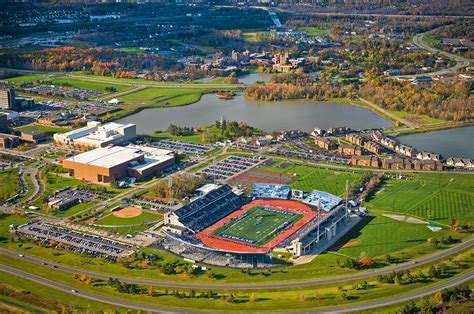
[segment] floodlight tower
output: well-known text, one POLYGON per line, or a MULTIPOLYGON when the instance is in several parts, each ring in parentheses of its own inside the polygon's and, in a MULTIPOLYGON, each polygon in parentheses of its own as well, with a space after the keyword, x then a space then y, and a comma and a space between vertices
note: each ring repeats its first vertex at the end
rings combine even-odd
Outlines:
POLYGON ((216 183, 216 174, 215 157, 213 159, 213 182, 215 186, 216 183))
POLYGON ((168 184, 169 196, 169 200, 168 204, 171 204, 171 199, 172 183, 172 178, 171 174, 168 178, 168 184))
POLYGON ((347 221, 348 213, 348 203, 349 187, 349 179, 346 179, 346 192, 345 209, 345 218, 347 221))

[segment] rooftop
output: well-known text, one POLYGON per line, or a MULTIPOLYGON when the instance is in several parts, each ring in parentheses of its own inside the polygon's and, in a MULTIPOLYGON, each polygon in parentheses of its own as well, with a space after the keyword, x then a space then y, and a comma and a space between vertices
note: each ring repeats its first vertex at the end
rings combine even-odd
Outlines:
POLYGON ((143 151, 133 148, 116 146, 109 147, 97 148, 81 154, 67 158, 65 160, 73 162, 86 164, 94 166, 109 168, 128 162, 140 156, 144 155, 143 151))

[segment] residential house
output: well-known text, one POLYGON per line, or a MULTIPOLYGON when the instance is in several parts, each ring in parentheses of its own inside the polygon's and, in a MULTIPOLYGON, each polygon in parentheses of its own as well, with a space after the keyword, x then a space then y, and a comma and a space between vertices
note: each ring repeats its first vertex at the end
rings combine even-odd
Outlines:
POLYGON ((337 148, 337 145, 329 140, 329 138, 323 137, 316 137, 315 140, 315 145, 319 147, 320 148, 328 150, 333 150, 337 148))

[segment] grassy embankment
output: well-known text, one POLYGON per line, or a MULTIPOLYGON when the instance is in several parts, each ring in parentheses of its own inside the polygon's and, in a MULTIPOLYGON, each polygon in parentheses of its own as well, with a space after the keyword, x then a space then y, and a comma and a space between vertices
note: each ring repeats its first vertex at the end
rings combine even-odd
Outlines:
MULTIPOLYGON (((41 276, 52 278, 56 281, 74 288, 91 292, 100 295, 147 304, 184 309, 197 309, 211 311, 231 310, 252 311, 266 311, 287 309, 290 303, 293 310, 297 310, 336 306, 343 304, 351 304, 362 303, 394 296, 429 287, 443 282, 454 276, 467 272, 473 264, 472 249, 452 257, 453 262, 446 262, 448 271, 447 275, 442 278, 434 278, 427 276, 429 266, 417 267, 411 272, 417 279, 410 282, 404 280, 398 284, 382 284, 374 277, 369 277, 363 281, 348 281, 339 283, 335 285, 319 285, 286 289, 240 290, 225 290, 211 289, 217 294, 216 298, 208 298, 200 297, 202 290, 196 289, 194 297, 189 294, 193 293, 188 289, 168 289, 157 287, 137 286, 136 289, 144 291, 140 294, 133 294, 121 293, 102 280, 93 279, 89 282, 77 279, 71 274, 47 267, 30 263, 19 259, 0 256, 0 263, 41 276), (455 266, 454 261, 459 262, 462 266, 455 266), (420 271, 424 273, 423 277, 419 277, 420 271), (180 297, 176 296, 176 292, 181 293, 180 297), (232 292, 233 298, 228 298, 232 292), (362 286, 366 280, 366 287, 362 286)), ((187 276, 183 276, 181 280, 185 280, 187 276)), ((208 283, 213 280, 209 278, 208 283)))
POLYGON ((20 192, 20 183, 18 173, 18 169, 8 169, 6 170, 0 170, 0 204, 9 198, 14 196, 20 192))

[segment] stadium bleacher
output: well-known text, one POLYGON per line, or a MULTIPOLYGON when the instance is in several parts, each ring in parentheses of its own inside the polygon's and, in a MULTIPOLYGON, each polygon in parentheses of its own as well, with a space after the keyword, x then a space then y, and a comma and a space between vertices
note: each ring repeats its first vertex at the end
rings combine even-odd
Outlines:
POLYGON ((181 223, 194 232, 199 232, 235 211, 244 205, 244 201, 236 194, 232 192, 232 188, 228 185, 225 185, 210 192, 204 196, 175 211, 175 213, 181 223))
POLYGON ((271 198, 288 199, 291 190, 290 186, 284 185, 265 183, 254 183, 253 186, 253 197, 271 198))
POLYGON ((338 197, 331 194, 327 193, 317 190, 314 190, 304 198, 303 202, 313 206, 319 207, 325 211, 328 212, 332 210, 334 208, 341 203, 342 199, 338 197))

